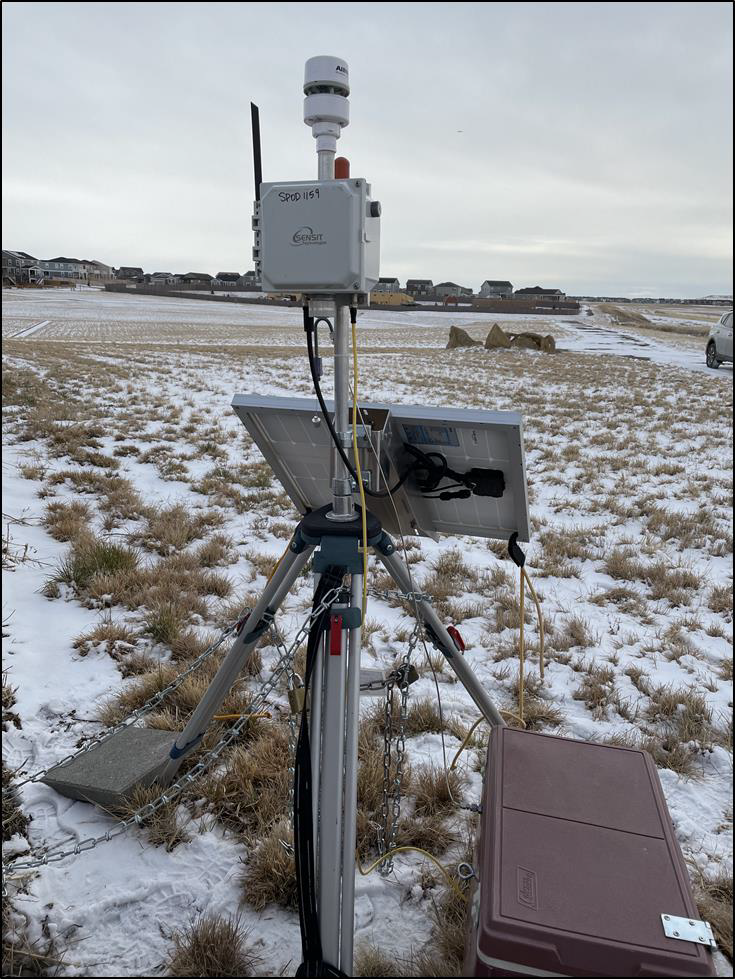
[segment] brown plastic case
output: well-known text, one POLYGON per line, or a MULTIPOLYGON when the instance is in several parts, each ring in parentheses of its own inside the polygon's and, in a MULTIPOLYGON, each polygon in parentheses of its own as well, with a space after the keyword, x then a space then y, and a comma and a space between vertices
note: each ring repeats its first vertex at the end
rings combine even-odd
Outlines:
POLYGON ((710 948, 664 936, 661 914, 698 918, 681 852, 677 844, 655 765, 645 751, 600 745, 507 728, 494 729, 488 752, 477 866, 479 881, 473 899, 464 976, 714 976, 710 948))

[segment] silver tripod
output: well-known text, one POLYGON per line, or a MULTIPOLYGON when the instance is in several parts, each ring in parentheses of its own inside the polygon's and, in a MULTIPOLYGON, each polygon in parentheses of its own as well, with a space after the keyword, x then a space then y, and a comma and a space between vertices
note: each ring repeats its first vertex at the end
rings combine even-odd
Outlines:
MULTIPOLYGON (((352 501, 352 477, 335 451, 332 504, 307 515, 298 526, 285 555, 238 634, 231 649, 192 716, 172 748, 170 760, 160 779, 165 783, 173 778, 184 756, 197 746, 234 682, 240 676, 256 644, 270 626, 279 608, 312 556, 316 575, 328 567, 343 571, 345 587, 330 610, 331 628, 321 638, 310 691, 310 733, 312 764, 317 893, 323 957, 351 975, 353 955, 360 663, 362 616, 363 567, 361 551, 362 521, 352 501)), ((441 652, 490 725, 504 725, 501 716, 429 602, 414 592, 410 571, 376 518, 368 520, 368 543, 401 592, 410 597, 412 605, 433 645, 441 652)), ((335 320, 335 426, 345 445, 349 438, 348 308, 338 304, 335 320)))
MULTIPOLYGON (((313 829, 314 877, 322 960, 351 976, 353 955, 359 709, 363 585, 362 518, 353 501, 356 486, 343 454, 350 452, 350 309, 378 280, 380 204, 370 200, 365 180, 352 179, 341 164, 339 184, 335 180, 336 140, 349 121, 349 77, 346 63, 333 57, 314 57, 306 63, 304 117, 317 142, 318 182, 261 184, 258 113, 253 106, 256 188, 254 257, 264 291, 300 291, 309 298, 304 318, 331 315, 334 321, 334 439, 343 451, 332 448, 331 503, 303 516, 284 556, 247 619, 240 624, 236 640, 186 726, 176 740, 159 780, 165 784, 173 779, 184 757, 200 743, 211 721, 310 558, 317 577, 327 572, 340 583, 329 609, 329 628, 320 635, 312 663, 308 697, 313 829), (323 285, 340 282, 339 289, 323 285)), ((431 643, 440 651, 490 725, 503 725, 502 718, 428 601, 414 593, 409 567, 399 557, 394 543, 374 515, 367 513, 367 543, 403 594, 411 597, 412 606, 431 643)))

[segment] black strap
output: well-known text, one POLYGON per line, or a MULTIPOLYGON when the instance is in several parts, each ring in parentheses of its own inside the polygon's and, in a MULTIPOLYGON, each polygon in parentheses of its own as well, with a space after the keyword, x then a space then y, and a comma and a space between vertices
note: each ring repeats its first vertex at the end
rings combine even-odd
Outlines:
MULTIPOLYGON (((337 967, 324 962, 317 902, 315 866, 313 811, 313 777, 311 763, 308 711, 306 701, 302 713, 295 755, 294 790, 294 846, 303 961, 295 975, 313 977, 322 976, 339 977, 346 976, 337 967)), ((308 637, 304 689, 307 696, 318 653, 320 638, 329 625, 329 608, 323 610, 312 624, 308 637)), ((328 591, 341 583, 345 569, 329 567, 322 575, 315 590, 313 608, 320 605, 328 591)))

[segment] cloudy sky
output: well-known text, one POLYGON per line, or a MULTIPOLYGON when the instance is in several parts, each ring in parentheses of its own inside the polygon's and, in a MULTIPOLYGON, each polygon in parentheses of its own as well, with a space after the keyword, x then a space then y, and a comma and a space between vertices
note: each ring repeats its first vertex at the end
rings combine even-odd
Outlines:
POLYGON ((315 53, 342 56, 351 65, 351 120, 338 149, 351 160, 353 175, 367 177, 383 206, 382 273, 452 280, 477 288, 484 278, 510 279, 516 287, 550 284, 573 294, 697 296, 732 291, 732 6, 728 3, 9 3, 3 3, 3 246, 47 258, 63 254, 174 272, 239 270, 250 268, 252 185, 248 104, 252 98, 261 108, 265 180, 300 179, 317 174, 313 140, 302 120, 303 62, 315 53))

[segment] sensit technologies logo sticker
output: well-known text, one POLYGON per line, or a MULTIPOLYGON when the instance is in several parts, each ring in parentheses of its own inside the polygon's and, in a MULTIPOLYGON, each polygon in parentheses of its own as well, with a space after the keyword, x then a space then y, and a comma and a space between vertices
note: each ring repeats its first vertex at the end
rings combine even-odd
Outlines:
POLYGON ((296 246, 309 245, 321 245, 326 243, 323 234, 314 232, 313 228, 305 226, 297 230, 292 237, 292 245, 296 246))

